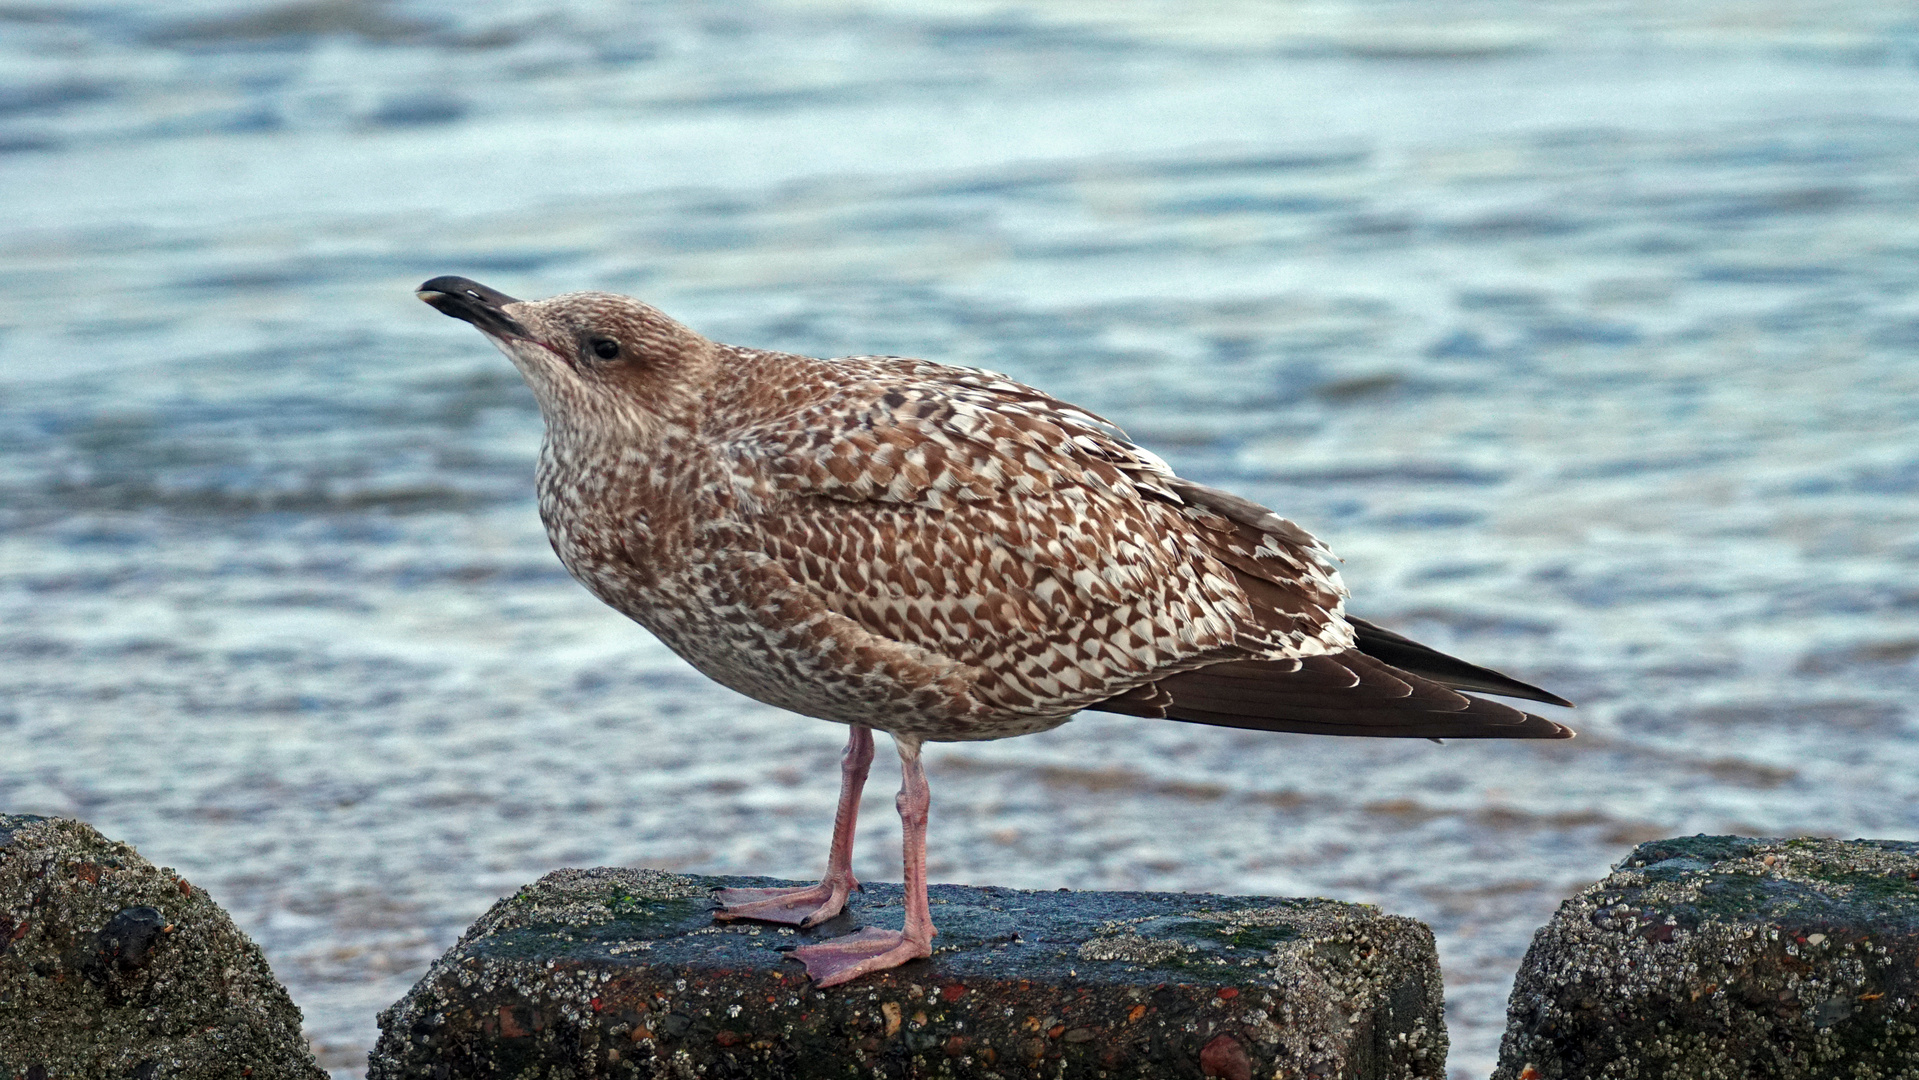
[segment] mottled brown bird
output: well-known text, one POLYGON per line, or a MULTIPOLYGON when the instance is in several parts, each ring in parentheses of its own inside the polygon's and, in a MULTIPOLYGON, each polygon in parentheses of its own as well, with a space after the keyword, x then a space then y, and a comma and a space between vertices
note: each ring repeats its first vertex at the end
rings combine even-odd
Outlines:
POLYGON ((901 758, 906 914, 903 932, 872 929, 795 950, 822 987, 930 955, 933 930, 925 889, 926 782, 919 759, 922 742, 996 739, 1053 729, 1085 709, 1259 730, 1391 737, 1568 738, 1569 728, 1459 690, 1569 704, 1545 691, 1446 655, 1350 615, 1330 551, 1300 527, 1243 498, 1185 480, 1102 418, 997 374, 898 357, 813 358, 715 343, 630 297, 584 291, 526 303, 460 277, 426 281, 417 295, 442 312, 474 324, 515 363, 534 393, 547 428, 537 474, 540 513, 555 551, 575 578, 717 682, 781 708, 851 726, 827 874, 817 886, 794 890, 726 890, 718 916, 813 926, 839 913, 855 883, 850 865, 855 819, 877 728, 893 735, 901 758))

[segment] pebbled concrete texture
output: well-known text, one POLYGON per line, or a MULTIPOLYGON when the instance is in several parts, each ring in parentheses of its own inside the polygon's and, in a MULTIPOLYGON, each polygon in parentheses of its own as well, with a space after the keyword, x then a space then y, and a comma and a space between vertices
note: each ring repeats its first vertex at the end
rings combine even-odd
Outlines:
POLYGON ((1703 835, 1641 844, 1610 876, 1567 901, 1535 937, 1512 992, 1497 1080, 1919 1080, 1919 843, 1879 840, 1767 839, 1703 835))
POLYGON ((821 992, 779 950, 807 939, 900 922, 900 886, 870 883, 841 918, 808 934, 766 925, 713 923, 712 889, 792 884, 761 878, 683 876, 635 868, 557 871, 493 906, 406 997, 383 1013, 368 1080, 546 1077, 991 1077, 1318 1078, 1348 1080, 1442 1078, 1447 1045, 1434 940, 1424 924, 1351 903, 1192 894, 1035 892, 942 885, 930 890, 939 935, 933 958, 821 992))
POLYGON ((302 1034, 301 1015, 255 945, 207 895, 168 868, 155 868, 128 845, 110 840, 82 822, 65 819, 0 814, 0 1078, 7 1080, 166 1080, 325 1080, 302 1034))

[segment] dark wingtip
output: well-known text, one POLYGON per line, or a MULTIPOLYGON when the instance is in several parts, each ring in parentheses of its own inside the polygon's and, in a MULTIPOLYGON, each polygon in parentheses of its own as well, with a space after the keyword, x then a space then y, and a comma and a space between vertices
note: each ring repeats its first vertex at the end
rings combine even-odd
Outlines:
MULTIPOLYGON (((1574 729, 1532 713, 1519 713, 1520 719, 1497 731, 1488 730, 1479 736, 1469 735, 1464 737, 1488 737, 1561 740, 1577 737, 1574 729)), ((1485 698, 1474 698, 1475 701, 1485 702, 1485 698)))
POLYGON ((1479 666, 1441 652, 1398 633, 1347 613, 1345 618, 1355 629, 1355 645, 1361 651, 1392 666, 1453 688, 1574 708, 1572 702, 1556 694, 1489 668, 1479 666))
POLYGON ((1555 740, 1571 739, 1577 736, 1574 729, 1533 713, 1526 712, 1521 714, 1522 718, 1513 728, 1508 737, 1555 740))
POLYGON ((1573 702, 1551 692, 1540 688, 1528 685, 1528 688, 1537 692, 1538 696, 1532 699, 1538 701, 1567 708, 1577 708, 1573 702))

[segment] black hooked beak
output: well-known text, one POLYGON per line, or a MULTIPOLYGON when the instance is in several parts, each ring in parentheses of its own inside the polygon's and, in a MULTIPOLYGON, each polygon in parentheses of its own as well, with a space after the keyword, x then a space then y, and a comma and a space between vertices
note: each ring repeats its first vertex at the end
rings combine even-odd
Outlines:
POLYGON ((499 337, 530 339, 529 331, 520 323, 503 312, 503 306, 520 302, 514 298, 466 278, 454 276, 442 276, 429 280, 417 288, 416 295, 423 301, 446 315, 472 323, 483 332, 499 337))

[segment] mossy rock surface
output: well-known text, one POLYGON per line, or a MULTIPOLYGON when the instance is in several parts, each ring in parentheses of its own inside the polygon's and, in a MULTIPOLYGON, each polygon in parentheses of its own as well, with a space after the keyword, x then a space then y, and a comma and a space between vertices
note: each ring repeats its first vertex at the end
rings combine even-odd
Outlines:
POLYGON ((1434 940, 1425 925, 1357 904, 1191 894, 1034 892, 936 885, 930 891, 938 932, 935 957, 821 992, 781 949, 873 925, 900 925, 900 885, 871 883, 839 920, 805 934, 770 925, 713 923, 713 889, 797 884, 756 878, 682 876, 644 870, 558 871, 495 905, 403 1000, 384 1013, 368 1080, 562 1077, 992 1077, 1319 1077, 1355 1080, 1443 1078, 1446 1041, 1434 940))
POLYGON ((1919 1080, 1919 841, 1768 839, 1704 835, 1641 844, 1609 877, 1567 901, 1535 938, 1514 987, 1497 1080, 1919 1080))
POLYGON ((302 1034, 300 1013, 270 970, 261 951, 206 894, 168 868, 155 868, 128 845, 109 840, 88 825, 74 820, 0 815, 0 1078, 46 1080, 325 1080, 302 1034))

